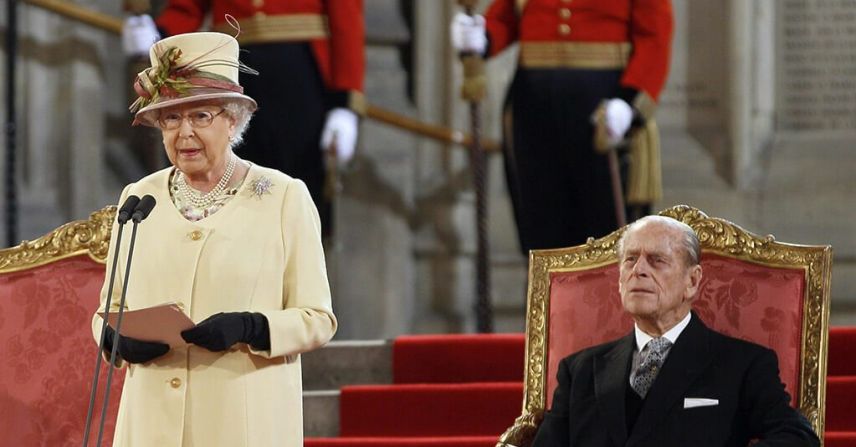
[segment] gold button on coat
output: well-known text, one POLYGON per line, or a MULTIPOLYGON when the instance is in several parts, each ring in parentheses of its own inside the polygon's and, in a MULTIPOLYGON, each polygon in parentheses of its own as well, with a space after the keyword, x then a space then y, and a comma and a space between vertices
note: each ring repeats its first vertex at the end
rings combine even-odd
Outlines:
POLYGON ((196 241, 200 240, 203 236, 202 232, 198 230, 193 230, 189 235, 189 236, 192 240, 196 241))
POLYGON ((563 24, 559 25, 558 30, 561 35, 567 35, 570 33, 571 29, 569 25, 567 24, 563 24))
POLYGON ((170 380, 170 386, 174 388, 178 388, 180 387, 182 383, 181 379, 177 378, 174 378, 170 380))
POLYGON ((561 8, 559 12, 560 17, 564 19, 567 19, 571 17, 571 11, 567 8, 561 8))

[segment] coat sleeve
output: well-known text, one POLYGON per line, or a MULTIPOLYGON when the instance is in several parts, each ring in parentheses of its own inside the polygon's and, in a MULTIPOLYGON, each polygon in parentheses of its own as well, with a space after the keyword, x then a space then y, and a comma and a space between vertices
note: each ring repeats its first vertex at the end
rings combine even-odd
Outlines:
POLYGON ((623 87, 634 92, 637 96, 626 99, 639 110, 645 119, 653 115, 653 109, 665 84, 669 69, 674 23, 671 0, 638 0, 633 2, 630 20, 630 39, 633 47, 633 51, 620 83, 623 87))
POLYGON ((568 365, 573 357, 569 357, 562 360, 559 364, 557 375, 558 384, 555 390, 550 410, 545 413, 544 418, 539 427, 532 445, 533 447, 562 446, 566 446, 569 439, 569 403, 572 378, 568 365))
POLYGON ((210 10, 211 0, 170 0, 156 20, 156 24, 160 31, 167 35, 174 35, 178 34, 198 31, 202 25, 206 14, 210 10))
POLYGON ((519 19, 514 0, 495 0, 490 6, 485 14, 486 28, 489 41, 488 56, 494 56, 518 40, 519 34, 519 19))
POLYGON ((321 239, 320 220, 315 206, 304 183, 298 180, 293 180, 288 183, 282 206, 282 238, 284 242, 284 263, 282 299, 283 309, 278 311, 266 311, 260 312, 268 319, 271 342, 270 351, 252 351, 257 354, 267 357, 289 356, 312 350, 326 344, 333 336, 337 327, 337 321, 332 311, 331 297, 321 239))
POLYGON ((362 0, 325 0, 323 3, 328 22, 329 39, 313 41, 313 44, 322 73, 326 73, 325 79, 327 91, 327 107, 346 107, 361 115, 365 113, 366 106, 363 91, 365 67, 364 47, 365 43, 365 29, 362 0))
POLYGON ((809 423, 798 411, 789 405, 790 399, 779 377, 778 362, 774 351, 764 348, 763 352, 755 358, 748 370, 744 380, 741 405, 749 416, 749 435, 761 441, 754 446, 819 446, 820 442, 809 423))

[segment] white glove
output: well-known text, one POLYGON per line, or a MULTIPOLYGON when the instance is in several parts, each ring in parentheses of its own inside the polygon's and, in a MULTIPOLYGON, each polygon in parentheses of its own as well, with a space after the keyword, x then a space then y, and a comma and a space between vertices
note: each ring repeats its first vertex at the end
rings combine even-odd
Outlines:
POLYGON ((610 144, 617 145, 622 141, 632 122, 633 116, 633 111, 630 105, 625 101, 619 98, 615 98, 607 101, 605 109, 605 123, 610 144))
POLYGON ((160 35, 152 18, 146 14, 130 16, 124 20, 122 32, 122 43, 124 52, 128 56, 147 56, 152 45, 160 39, 160 35))
POLYGON ((487 40, 484 17, 480 15, 476 15, 470 16, 459 11, 453 18, 450 27, 450 33, 452 46, 459 52, 464 51, 484 54, 487 46, 487 40))
POLYGON ((352 110, 345 108, 336 108, 328 112, 325 125, 322 133, 320 145, 322 150, 330 150, 332 145, 336 151, 336 157, 340 166, 345 165, 354 155, 358 131, 358 116, 352 110))

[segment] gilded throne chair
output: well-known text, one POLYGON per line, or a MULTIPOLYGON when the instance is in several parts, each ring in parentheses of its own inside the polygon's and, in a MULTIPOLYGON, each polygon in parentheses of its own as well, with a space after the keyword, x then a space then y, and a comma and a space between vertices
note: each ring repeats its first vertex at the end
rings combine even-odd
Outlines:
MULTIPOLYGON (((832 247, 787 244, 753 234, 726 220, 708 216, 693 207, 681 205, 662 211, 661 215, 672 217, 691 226, 700 238, 704 275, 693 310, 710 327, 720 332, 770 347, 778 354, 781 379, 791 397, 791 404, 805 415, 821 438, 824 432, 829 306, 832 247)), ((624 336, 632 330, 632 321, 622 309, 618 292, 618 269, 616 245, 626 226, 600 239, 589 239, 586 244, 569 248, 531 251, 529 261, 523 412, 500 438, 497 446, 530 446, 545 411, 550 407, 556 383, 556 372, 561 359, 579 350, 624 336)))
MULTIPOLYGON (((110 238, 110 233, 116 210, 113 205, 92 214, 88 220, 68 223, 40 238, 0 251, 0 351, 3 359, 0 365, 0 445, 17 446, 81 446, 97 351, 91 335, 91 317, 98 305, 110 238)), ((124 374, 114 374, 104 433, 105 445, 110 445, 124 374)), ((100 404, 96 406, 91 439, 95 441, 100 404)), ((106 367, 102 367, 98 386, 103 390, 106 379, 106 367)), ((103 393, 99 393, 95 403, 101 403, 103 393)))

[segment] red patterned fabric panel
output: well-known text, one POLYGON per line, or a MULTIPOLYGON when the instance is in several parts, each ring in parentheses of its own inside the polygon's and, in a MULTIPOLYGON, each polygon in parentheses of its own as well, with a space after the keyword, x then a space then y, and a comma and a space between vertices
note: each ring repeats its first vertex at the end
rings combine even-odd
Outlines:
MULTIPOLYGON (((751 341, 769 347, 778 353, 781 378, 791 396, 791 404, 796 405, 800 367, 800 347, 805 286, 805 272, 801 269, 773 268, 704 253, 702 261, 704 274, 694 310, 709 327, 731 336, 751 341)), ((632 330, 632 320, 623 312, 618 291, 618 265, 612 264, 601 268, 575 272, 560 272, 551 274, 548 337, 550 347, 547 360, 547 409, 551 405, 559 360, 573 352, 626 335, 632 330)))
MULTIPOLYGON (((99 294, 104 274, 104 266, 83 255, 55 262, 36 268, 0 276, 0 351, 4 360, 0 364, 0 431, 3 435, 5 445, 36 446, 81 446, 97 349, 92 339, 90 327, 91 316, 98 305, 99 294)), ((115 371, 104 437, 106 445, 110 445, 125 371, 115 371)), ((91 440, 97 436, 98 407, 91 440)), ((100 388, 106 384, 106 373, 101 373, 100 388)))

